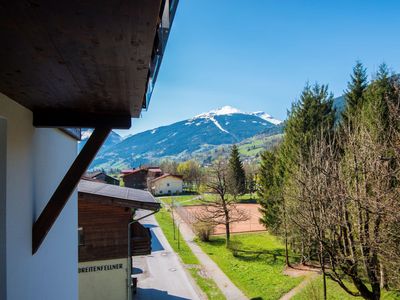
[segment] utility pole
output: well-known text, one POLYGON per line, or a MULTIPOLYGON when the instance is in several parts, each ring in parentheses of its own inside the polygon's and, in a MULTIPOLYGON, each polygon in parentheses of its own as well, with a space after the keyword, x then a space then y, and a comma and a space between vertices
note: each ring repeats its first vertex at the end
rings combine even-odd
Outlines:
POLYGON ((180 251, 180 228, 179 230, 180 226, 180 221, 178 224, 178 248, 180 251))
POLYGON ((173 232, 174 240, 176 239, 175 226, 174 211, 174 198, 175 197, 171 196, 171 210, 172 218, 173 232))

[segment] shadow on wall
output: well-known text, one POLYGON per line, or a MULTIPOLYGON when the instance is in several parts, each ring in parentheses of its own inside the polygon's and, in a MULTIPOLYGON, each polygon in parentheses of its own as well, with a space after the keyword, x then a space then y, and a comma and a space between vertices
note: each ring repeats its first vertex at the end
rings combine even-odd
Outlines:
POLYGON ((136 300, 152 299, 153 300, 189 300, 189 298, 185 298, 168 294, 168 292, 154 289, 151 289, 137 288, 137 292, 134 298, 136 300))

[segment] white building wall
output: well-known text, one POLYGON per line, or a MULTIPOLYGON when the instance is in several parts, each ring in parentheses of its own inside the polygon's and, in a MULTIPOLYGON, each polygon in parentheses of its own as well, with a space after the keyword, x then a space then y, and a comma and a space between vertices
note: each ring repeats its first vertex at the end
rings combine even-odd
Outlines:
POLYGON ((66 205, 36 254, 32 256, 32 225, 40 214, 76 156, 77 152, 77 144, 75 140, 57 129, 35 129, 32 125, 32 116, 31 112, 0 93, 0 117, 5 118, 7 123, 6 194, 6 254, 7 300, 30 299, 50 300, 57 299, 78 299, 77 213, 77 194, 76 191, 66 205))
POLYGON ((123 259, 116 259, 85 262, 79 263, 79 300, 125 300, 128 298, 127 287, 127 258, 123 259))
POLYGON ((182 193, 183 187, 183 180, 178 178, 170 176, 172 177, 167 177, 154 181, 152 185, 152 191, 153 189, 155 195, 159 195, 170 194, 170 193, 174 194, 178 194, 182 193))

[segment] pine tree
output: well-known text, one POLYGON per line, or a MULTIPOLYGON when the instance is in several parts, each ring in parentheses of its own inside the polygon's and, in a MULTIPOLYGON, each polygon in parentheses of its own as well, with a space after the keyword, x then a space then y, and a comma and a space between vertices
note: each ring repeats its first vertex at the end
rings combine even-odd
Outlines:
POLYGON ((366 105, 364 109, 364 121, 370 122, 371 129, 375 129, 375 133, 381 139, 387 136, 387 132, 392 125, 389 116, 390 105, 398 105, 398 95, 396 94, 396 90, 399 85, 399 77, 390 73, 390 71, 387 65, 383 63, 379 67, 378 71, 374 79, 368 87, 366 93, 366 105))
POLYGON ((313 87, 307 84, 301 94, 300 100, 294 103, 291 110, 288 115, 285 128, 285 136, 282 150, 286 161, 287 169, 289 169, 303 159, 307 159, 309 153, 309 149, 315 139, 321 136, 332 137, 335 125, 335 110, 333 107, 333 95, 328 92, 328 86, 316 84, 313 87))
MULTIPOLYGON (((266 153, 263 156, 262 165, 259 176, 259 192, 263 202, 261 202, 263 215, 262 221, 274 231, 279 234, 284 234, 286 249, 286 262, 289 266, 288 251, 288 240, 289 236, 298 234, 289 229, 287 205, 288 201, 285 197, 285 189, 287 184, 291 181, 293 174, 300 162, 308 161, 310 157, 310 148, 316 140, 322 136, 327 138, 334 136, 335 122, 335 110, 333 107, 333 95, 328 92, 328 86, 316 84, 313 87, 307 84, 304 89, 298 102, 294 103, 288 117, 285 126, 285 134, 284 141, 276 154, 266 153)), ((299 238, 302 239, 306 238, 300 234, 299 238)))
POLYGON ((244 170, 242 160, 241 162, 239 151, 236 145, 232 145, 229 162, 229 170, 228 174, 229 182, 229 188, 231 192, 235 197, 238 195, 244 194, 246 191, 246 178, 244 170))
POLYGON ((348 83, 348 88, 345 94, 346 105, 344 110, 342 114, 342 124, 345 126, 351 126, 350 121, 354 116, 358 115, 365 101, 365 92, 367 88, 368 84, 367 78, 366 69, 360 61, 357 61, 355 66, 353 69, 353 74, 351 75, 351 79, 348 83))
POLYGON ((277 234, 281 234, 284 236, 285 246, 285 257, 286 265, 290 266, 289 260, 288 241, 288 233, 286 204, 283 195, 284 174, 284 170, 279 150, 274 149, 273 151, 266 151, 261 156, 261 162, 258 177, 258 188, 257 193, 259 197, 259 202, 261 206, 260 211, 262 215, 260 222, 271 232, 277 234))
POLYGON ((260 211, 262 214, 260 221, 266 228, 272 232, 277 232, 281 223, 281 206, 282 198, 278 170, 278 161, 277 154, 271 151, 267 151, 261 154, 261 161, 258 176, 258 187, 257 193, 261 207, 260 211))

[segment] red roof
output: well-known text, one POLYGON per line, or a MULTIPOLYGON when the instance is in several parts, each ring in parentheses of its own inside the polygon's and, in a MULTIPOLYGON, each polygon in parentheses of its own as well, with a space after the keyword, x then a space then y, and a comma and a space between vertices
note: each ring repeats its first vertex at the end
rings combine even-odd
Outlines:
POLYGON ((124 169, 126 170, 121 170, 121 174, 127 174, 131 173, 136 169, 124 169))
POLYGON ((130 175, 136 173, 140 171, 157 172, 161 172, 162 174, 162 170, 158 167, 140 167, 142 168, 133 169, 129 169, 123 170, 120 172, 124 175, 121 176, 125 176, 130 175))
POLYGON ((145 169, 135 169, 131 171, 131 172, 123 174, 121 177, 124 177, 129 176, 133 174, 135 174, 141 171, 148 171, 145 169))

